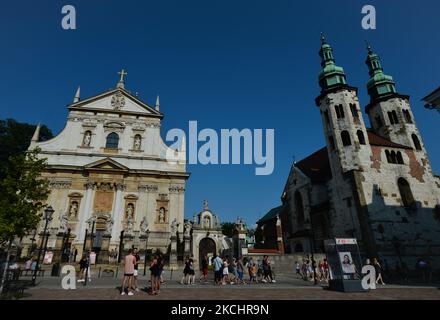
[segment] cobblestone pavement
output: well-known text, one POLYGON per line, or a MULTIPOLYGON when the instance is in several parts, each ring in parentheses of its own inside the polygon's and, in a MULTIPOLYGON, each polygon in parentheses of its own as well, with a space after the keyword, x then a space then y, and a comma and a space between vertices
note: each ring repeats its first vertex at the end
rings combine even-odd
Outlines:
MULTIPOLYGON (((310 281, 299 279, 293 274, 279 274, 276 278, 277 282, 269 284, 233 285, 214 287, 212 280, 205 284, 198 282, 194 285, 180 285, 181 272, 177 271, 173 273, 167 272, 165 278, 166 282, 162 287, 160 295, 150 296, 144 291, 137 292, 134 296, 121 296, 119 289, 122 280, 120 276, 116 278, 110 277, 97 278, 99 273, 92 273, 92 281, 85 286, 81 283, 77 283, 76 290, 62 290, 61 285, 61 277, 53 277, 47 276, 37 279, 37 286, 29 288, 25 290, 24 300, 150 300, 165 299, 180 300, 203 300, 207 299, 224 300, 308 300, 357 300, 362 299, 388 300, 393 299, 440 300, 440 284, 431 285, 412 283, 408 285, 393 285, 379 286, 377 290, 363 293, 344 293, 325 290, 322 283, 316 286, 310 281)), ((148 277, 141 274, 139 280, 139 287, 143 289, 149 284, 148 277)), ((211 274, 209 279, 214 278, 211 274)), ((21 277, 25 280, 28 277, 21 277)))
POLYGON ((159 295, 152 296, 142 291, 136 292, 134 296, 121 296, 118 288, 79 288, 76 290, 68 290, 44 288, 34 288, 25 292, 24 300, 159 300, 207 300, 211 299, 218 300, 265 300, 269 299, 274 300, 408 300, 440 300, 440 290, 437 288, 381 288, 364 293, 350 293, 332 292, 318 287, 310 288, 267 288, 244 287, 231 289, 232 287, 207 287, 202 289, 183 287, 162 289, 159 295))

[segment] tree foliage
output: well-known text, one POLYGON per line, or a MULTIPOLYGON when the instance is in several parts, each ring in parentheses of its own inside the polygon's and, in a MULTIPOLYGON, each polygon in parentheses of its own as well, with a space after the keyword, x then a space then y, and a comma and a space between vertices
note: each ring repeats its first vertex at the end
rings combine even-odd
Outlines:
MULTIPOLYGON (((7 119, 5 120, 0 120, 0 178, 4 177, 6 169, 8 165, 8 160, 11 156, 20 154, 26 151, 30 144, 31 140, 37 126, 26 123, 20 123, 12 119, 7 119)), ((45 141, 53 137, 52 131, 43 124, 40 129, 39 141, 45 141)))
POLYGON ((29 152, 11 156, 9 159, 4 178, 0 180, 0 243, 8 242, 15 238, 19 238, 24 236, 38 225, 41 217, 41 212, 45 205, 45 201, 50 193, 48 180, 42 177, 41 172, 46 168, 46 159, 38 159, 39 150, 36 149, 29 152))
POLYGON ((222 229, 222 233, 228 237, 232 237, 234 235, 235 229, 235 223, 231 222, 225 222, 221 224, 222 229))

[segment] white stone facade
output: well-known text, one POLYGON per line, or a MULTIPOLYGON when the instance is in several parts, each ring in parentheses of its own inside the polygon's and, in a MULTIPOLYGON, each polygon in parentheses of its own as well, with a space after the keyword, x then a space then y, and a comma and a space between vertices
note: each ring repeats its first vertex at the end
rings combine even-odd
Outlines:
MULTIPOLYGON (((60 134, 48 141, 38 142, 38 131, 29 148, 41 148, 41 157, 47 158, 48 168, 44 175, 49 179, 51 191, 48 201, 55 211, 55 216, 50 225, 53 231, 50 239, 55 239, 67 231, 61 225, 62 217, 67 217, 71 235, 71 243, 78 251, 78 260, 82 251, 86 230, 92 227, 85 222, 92 217, 96 218, 95 231, 105 238, 99 245, 103 251, 119 250, 121 231, 124 231, 124 250, 133 245, 141 248, 145 245, 143 238, 146 227, 150 232, 148 247, 166 252, 170 239, 170 224, 175 218, 179 224, 179 232, 183 232, 185 184, 189 176, 186 170, 185 149, 171 150, 163 141, 160 134, 161 121, 163 117, 158 105, 154 108, 149 106, 127 91, 120 82, 117 88, 81 101, 79 97, 75 97, 75 102, 68 106, 69 113, 66 125, 60 134), (175 156, 176 161, 169 161, 169 155, 175 156)), ((60 240, 57 246, 51 249, 60 249, 60 240)))

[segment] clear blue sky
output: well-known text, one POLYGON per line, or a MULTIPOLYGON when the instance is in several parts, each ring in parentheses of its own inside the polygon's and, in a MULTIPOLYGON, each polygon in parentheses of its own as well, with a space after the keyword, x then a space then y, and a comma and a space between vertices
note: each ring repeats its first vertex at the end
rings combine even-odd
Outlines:
POLYGON ((440 5, 439 1, 410 1, 398 0, 376 1, 335 0, 329 1, 257 1, 253 0, 225 1, 190 0, 132 1, 87 0, 27 1, 2 1, 0 8, 0 55, 1 59, 0 92, 0 119, 9 117, 25 122, 47 124, 56 135, 63 129, 67 115, 66 105, 71 102, 77 86, 81 85, 82 97, 92 96, 115 86, 120 68, 128 69, 126 87, 152 105, 158 92, 161 98, 161 111, 165 113, 162 133, 171 128, 187 128, 188 120, 198 120, 200 128, 275 128, 275 170, 271 176, 254 176, 254 166, 187 166, 191 173, 186 192, 186 217, 201 209, 203 199, 208 199, 212 209, 220 214, 221 220, 234 220, 238 216, 244 217, 248 224, 252 224, 272 207, 277 205, 294 156, 299 160, 323 146, 324 140, 318 108, 314 104, 314 98, 320 93, 317 78, 320 69, 319 48, 319 35, 322 30, 333 47, 337 63, 345 68, 349 84, 358 87, 362 107, 368 103, 365 86, 368 79, 365 40, 369 41, 380 56, 386 72, 394 77, 399 93, 410 95, 414 114, 435 172, 440 173, 439 123, 440 114, 424 109, 420 99, 440 85, 439 74, 440 33, 438 24, 440 5), (77 31, 66 31, 61 28, 61 7, 72 3, 77 9, 77 31), (364 31, 361 27, 361 7, 371 3, 377 8, 377 30, 364 31))

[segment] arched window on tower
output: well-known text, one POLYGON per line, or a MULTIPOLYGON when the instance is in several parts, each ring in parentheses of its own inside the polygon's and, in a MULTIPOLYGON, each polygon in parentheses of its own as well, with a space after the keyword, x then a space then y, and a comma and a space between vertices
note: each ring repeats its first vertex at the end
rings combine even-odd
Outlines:
POLYGON ((359 120, 359 116, 358 111, 356 105, 357 104, 350 103, 350 109, 353 117, 355 121, 358 120, 359 120))
POLYGON ((361 145, 365 145, 366 144, 364 135, 362 131, 360 130, 357 131, 358 140, 361 145))
POLYGON ((343 107, 343 105, 341 104, 337 105, 335 105, 335 109, 337 118, 340 119, 344 118, 345 117, 343 107))
POLYGON ((399 150, 396 154, 397 163, 400 164, 404 164, 403 158, 401 153, 399 150))
POLYGON ((398 181, 398 186, 403 206, 406 207, 412 207, 415 203, 415 202, 409 183, 403 178, 399 178, 398 181))
POLYGON ((415 149, 419 151, 422 150, 419 138, 416 136, 418 135, 412 134, 412 138, 415 149))
POLYGON ((395 151, 391 151, 391 163, 392 163, 396 164, 397 162, 396 152, 395 151))
POLYGON ((341 137, 343 144, 343 146, 349 146, 351 145, 351 141, 350 136, 348 131, 345 130, 341 132, 341 137))
POLYGON ((388 163, 391 163, 391 156, 389 151, 387 150, 385 150, 385 153, 387 160, 388 163))
POLYGON ((412 123, 412 118, 410 114, 409 110, 403 109, 402 112, 403 110, 403 114, 405 119, 407 123, 412 123))
POLYGON ((296 213, 297 221, 299 224, 304 222, 305 219, 303 202, 301 194, 298 190, 297 192, 296 190, 294 199, 295 203, 295 209, 296 213))
POLYGON ((119 137, 117 133, 113 132, 109 134, 106 139, 106 148, 111 149, 117 149, 118 147, 119 137))
POLYGON ((394 110, 393 109, 392 114, 395 124, 398 124, 399 122, 396 111, 394 110))

